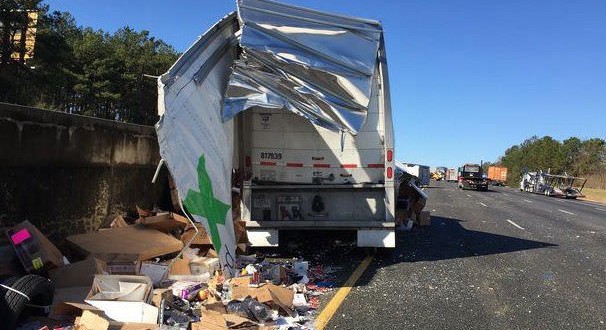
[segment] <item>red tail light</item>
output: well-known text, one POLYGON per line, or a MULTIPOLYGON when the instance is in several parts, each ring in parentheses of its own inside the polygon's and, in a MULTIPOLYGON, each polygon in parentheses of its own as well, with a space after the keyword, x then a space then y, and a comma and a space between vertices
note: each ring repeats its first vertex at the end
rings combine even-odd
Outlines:
POLYGON ((393 177, 393 171, 392 167, 388 167, 387 170, 387 178, 390 179, 393 177))
POLYGON ((393 150, 389 149, 388 151, 387 149, 387 161, 390 162, 393 160, 393 150))

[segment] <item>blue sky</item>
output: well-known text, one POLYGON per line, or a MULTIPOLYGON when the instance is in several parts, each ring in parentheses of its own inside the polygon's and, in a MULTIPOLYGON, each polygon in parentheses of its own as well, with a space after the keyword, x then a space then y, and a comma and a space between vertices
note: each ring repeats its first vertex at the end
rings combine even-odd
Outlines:
MULTIPOLYGON (((385 30, 396 140, 396 158, 405 162, 454 167, 466 162, 496 161, 508 147, 534 135, 540 136, 549 135, 560 141, 574 135, 583 139, 595 137, 606 139, 606 1, 489 0, 407 1, 283 0, 288 3, 343 14, 380 20, 385 30)), ((123 26, 150 31, 151 35, 172 45, 179 51, 183 51, 201 34, 222 16, 235 9, 235 1, 198 0, 162 1, 108 1, 45 0, 52 10, 69 11, 81 26, 87 26, 112 32, 123 26)))

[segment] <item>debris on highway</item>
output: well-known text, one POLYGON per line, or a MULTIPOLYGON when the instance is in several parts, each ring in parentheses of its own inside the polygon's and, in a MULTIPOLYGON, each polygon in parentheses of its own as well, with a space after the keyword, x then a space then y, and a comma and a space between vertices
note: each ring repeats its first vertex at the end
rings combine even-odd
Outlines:
MULTIPOLYGON (((10 314, 3 309, 2 320, 12 316, 11 321, 36 329, 109 329, 258 329, 314 329, 313 323, 320 297, 338 284, 336 274, 340 267, 327 266, 320 262, 333 253, 327 248, 310 260, 294 257, 281 257, 276 254, 246 254, 246 242, 235 263, 236 276, 229 277, 222 271, 217 257, 205 232, 201 230, 201 236, 207 238, 192 246, 183 248, 182 238, 189 230, 180 215, 159 210, 154 212, 139 209, 140 218, 134 219, 124 216, 118 216, 112 224, 121 223, 119 227, 101 228, 96 232, 68 237, 72 255, 82 252, 84 259, 70 263, 50 241, 32 225, 26 222, 7 230, 16 255, 30 262, 23 263, 20 270, 7 273, 8 268, 2 266, 2 294, 5 298, 24 293, 13 288, 15 283, 12 279, 27 278, 26 273, 36 274, 38 282, 33 296, 26 296, 33 301, 45 301, 45 309, 41 312, 26 306, 25 301, 21 302, 22 313, 10 314), (38 286, 46 291, 36 297, 38 286), (42 263, 30 261, 41 257, 42 263)), ((291 251, 303 251, 311 247, 309 243, 292 241, 291 251)), ((352 249, 351 243, 335 241, 334 249, 352 249)))

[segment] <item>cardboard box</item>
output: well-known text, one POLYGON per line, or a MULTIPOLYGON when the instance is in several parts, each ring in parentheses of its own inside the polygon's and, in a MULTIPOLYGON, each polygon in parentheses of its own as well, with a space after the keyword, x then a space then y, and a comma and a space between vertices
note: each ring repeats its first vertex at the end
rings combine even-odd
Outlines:
POLYGON ((203 257, 198 257, 200 258, 192 259, 189 263, 190 273, 193 275, 201 275, 207 273, 211 276, 218 270, 220 269, 220 264, 218 258, 203 257))
MULTIPOLYGON (((196 226, 199 230, 199 234, 195 237, 191 244, 192 247, 196 247, 203 246, 208 247, 213 246, 209 236, 206 231, 202 225, 197 223, 196 226)), ((190 224, 186 227, 184 232, 181 237, 181 241, 185 244, 196 234, 195 230, 190 224)))
POLYGON ((112 228, 100 231, 84 234, 69 236, 67 240, 83 250, 103 260, 107 261, 114 260, 110 257, 117 255, 123 257, 121 261, 127 261, 123 258, 129 256, 133 258, 128 261, 140 260, 146 260, 172 253, 178 252, 183 248, 183 244, 180 240, 156 230, 150 229, 142 229, 131 227, 124 228, 112 228))
POLYGON ((63 256, 56 246, 33 225, 28 221, 24 221, 6 231, 9 238, 10 242, 22 264, 27 272, 31 272, 40 271, 64 265, 63 256))
POLYGON ((149 323, 156 323, 158 316, 158 308, 150 304, 152 297, 152 283, 150 278, 146 276, 108 275, 97 275, 94 279, 92 287, 90 292, 85 300, 85 302, 102 311, 112 320, 120 322, 149 323))
POLYGON ((169 271, 169 275, 191 275, 190 267, 189 264, 190 260, 184 257, 180 258, 177 258, 174 262, 172 266, 169 271))
POLYGON ((158 323, 141 323, 119 322, 113 321, 108 318, 106 314, 102 311, 90 305, 77 303, 69 303, 73 308, 80 311, 81 315, 80 317, 76 317, 74 324, 77 330, 158 330, 158 323))
POLYGON ((64 304, 67 302, 82 302, 87 297, 96 274, 103 274, 105 271, 105 263, 97 258, 90 257, 85 260, 61 267, 53 269, 49 272, 50 277, 55 287, 53 298, 53 303, 50 310, 50 316, 58 319, 74 315, 74 309, 64 304))
POLYGON ((106 271, 106 263, 99 259, 90 256, 84 260, 50 270, 49 273, 50 278, 54 284, 55 288, 86 287, 90 288, 93 282, 95 275, 100 274, 104 274, 106 271))
POLYGON ((172 302, 174 295, 173 297, 172 289, 168 288, 159 288, 153 290, 152 299, 152 304, 157 307, 161 307, 161 304, 162 300, 166 300, 172 302))
POLYGON ((293 307, 294 291, 287 288, 269 283, 261 286, 262 287, 250 287, 251 279, 249 276, 244 276, 230 279, 230 284, 232 287, 232 299, 240 300, 248 296, 255 298, 260 302, 275 306, 287 313, 291 312, 293 307))
POLYGON ((430 226, 431 224, 431 222, 430 211, 423 211, 420 213, 419 220, 419 225, 422 226, 430 226))

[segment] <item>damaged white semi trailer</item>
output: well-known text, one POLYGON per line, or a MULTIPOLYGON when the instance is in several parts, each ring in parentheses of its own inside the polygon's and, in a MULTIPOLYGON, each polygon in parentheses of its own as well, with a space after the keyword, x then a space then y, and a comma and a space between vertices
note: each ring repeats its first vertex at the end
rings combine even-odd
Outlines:
MULTIPOLYGON (((201 148, 195 144, 208 144, 205 158, 222 157, 223 167, 233 169, 240 181, 235 183, 241 188, 241 219, 245 221, 249 239, 253 246, 277 246, 280 230, 356 230, 358 247, 395 247, 395 194, 393 130, 384 40, 381 24, 376 21, 330 14, 265 0, 239 0, 237 13, 230 14, 214 25, 159 79, 161 119, 157 126, 162 156, 172 174, 185 171, 196 173, 196 165, 179 161, 192 145, 196 155, 201 148), (219 128, 220 134, 210 133, 211 125, 219 128)), ((192 185, 176 179, 178 191, 184 200, 192 185)))

